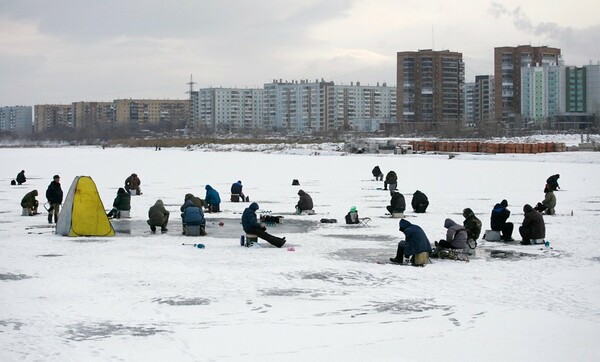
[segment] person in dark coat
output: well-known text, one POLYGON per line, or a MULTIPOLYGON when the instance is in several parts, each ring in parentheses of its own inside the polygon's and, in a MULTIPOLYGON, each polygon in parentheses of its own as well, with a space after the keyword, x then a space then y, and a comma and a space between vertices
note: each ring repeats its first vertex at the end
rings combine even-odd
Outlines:
POLYGON ((360 222, 359 216, 358 213, 356 206, 352 206, 349 212, 346 214, 345 219, 346 224, 359 224, 360 222))
POLYGON ((389 187, 390 192, 397 189, 397 174, 393 171, 389 171, 386 176, 384 183, 384 190, 388 190, 388 185, 389 187))
POLYGON ((555 191, 560 188, 557 180, 558 180, 560 176, 559 174, 554 174, 556 175, 553 175, 548 178, 546 184, 547 182, 548 187, 551 191, 555 191))
POLYGON ((241 220, 244 232, 248 234, 253 234, 275 246, 280 248, 284 245, 286 241, 285 237, 281 238, 277 237, 266 232, 267 229, 265 225, 259 222, 257 218, 256 212, 259 208, 259 205, 255 202, 253 202, 243 212, 241 220))
POLYGON ((125 190, 129 193, 131 193, 131 190, 136 190, 136 195, 141 195, 141 188, 140 190, 141 181, 136 173, 132 173, 129 177, 126 178, 125 183, 125 190))
POLYGON ((183 213, 181 214, 183 226, 183 234, 187 233, 186 232, 186 226, 200 226, 200 236, 207 236, 205 229, 206 225, 204 214, 202 208, 196 206, 191 199, 187 199, 181 208, 183 213))
POLYGON ((514 226, 512 222, 507 222, 507 220, 510 216, 510 212, 507 208, 508 204, 507 200, 502 200, 501 203, 495 205, 491 213, 490 224, 491 222, 491 229, 495 231, 500 231, 502 235, 501 238, 504 241, 513 241, 512 234, 514 226))
POLYGON ((20 185, 26 182, 25 172, 23 169, 21 172, 20 171, 16 177, 16 181, 18 185, 20 185))
POLYGON ((299 195, 299 200, 296 206, 296 213, 300 214, 301 213, 306 210, 312 210, 314 205, 311 196, 301 189, 302 190, 299 190, 297 194, 299 195))
POLYGON ((467 245, 468 234, 466 228, 458 224, 451 219, 447 218, 444 223, 444 227, 447 229, 446 236, 446 240, 443 239, 435 243, 436 247, 442 248, 459 249, 465 249, 467 245))
POLYGON ((48 210, 49 211, 48 220, 49 223, 52 223, 52 219, 54 215, 54 220, 55 224, 58 220, 58 216, 60 211, 60 206, 63 200, 63 193, 60 182, 60 175, 53 175, 53 181, 49 185, 47 189, 46 194, 47 201, 50 206, 48 210))
POLYGON ((522 238, 521 244, 526 245, 531 245, 531 239, 545 239, 545 225, 542 214, 534 209, 528 204, 523 206, 524 217, 523 224, 519 228, 519 232, 522 238))
POLYGON ((379 166, 375 166, 372 171, 372 175, 376 178, 376 181, 380 181, 383 180, 383 174, 379 166))
POLYGON ((399 230, 404 233, 406 239, 399 242, 396 257, 390 259, 391 262, 401 264, 403 263, 405 257, 409 258, 410 257, 423 252, 428 252, 429 254, 432 250, 430 243, 422 228, 409 222, 402 218, 399 223, 399 230))
POLYGON ((398 213, 402 213, 404 212, 406 207, 405 198, 401 193, 396 190, 394 190, 391 194, 391 198, 390 203, 391 204, 386 207, 390 214, 398 213))
POLYGON ((130 211, 131 207, 131 203, 130 202, 131 196, 126 192, 124 188, 119 188, 117 192, 117 196, 115 198, 113 202, 113 207, 107 215, 108 217, 121 218, 121 211, 130 211))
POLYGON ((466 219, 462 222, 467 232, 468 240, 472 240, 472 241, 476 242, 479 237, 481 232, 482 224, 480 220, 475 216, 473 211, 469 208, 465 208, 463 211, 463 215, 466 219))
POLYGON ((161 227, 161 232, 166 232, 170 213, 165 208, 162 200, 158 199, 154 205, 149 208, 148 214, 149 220, 146 220, 149 226, 153 234, 156 230, 157 226, 161 227))
POLYGON ((209 185, 206 185, 205 188, 206 192, 205 201, 207 204, 209 212, 220 212, 220 205, 221 201, 219 193, 209 185))
POLYGON ((207 205, 207 203, 203 200, 198 197, 197 197, 190 193, 187 193, 184 197, 184 204, 181 206, 180 211, 183 212, 185 208, 186 202, 186 201, 191 200, 192 204, 197 207, 204 209, 207 205))
POLYGON ((37 190, 33 190, 25 195, 22 200, 21 203, 21 207, 28 210, 28 215, 31 216, 35 215, 38 213, 37 211, 39 204, 38 200, 36 200, 37 195, 38 197, 38 192, 37 190))
POLYGON ((549 215, 555 215, 556 197, 553 191, 551 191, 547 184, 544 189, 545 197, 543 201, 538 203, 534 209, 535 210, 541 212, 545 211, 545 213, 549 215))
POLYGON ((231 201, 234 202, 238 202, 240 197, 242 201, 246 201, 246 197, 243 192, 243 186, 240 180, 236 182, 231 185, 231 201), (239 195, 239 197, 235 197, 235 195, 239 195))
POLYGON ((411 201, 411 205, 415 213, 425 213, 429 203, 427 196, 422 192, 418 190, 416 190, 413 194, 412 200, 411 201))

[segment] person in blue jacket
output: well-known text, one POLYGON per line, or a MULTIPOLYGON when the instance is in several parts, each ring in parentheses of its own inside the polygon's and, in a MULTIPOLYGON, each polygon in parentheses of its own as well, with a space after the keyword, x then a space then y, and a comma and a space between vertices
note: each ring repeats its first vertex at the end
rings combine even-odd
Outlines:
POLYGON ((284 245, 286 241, 286 237, 280 238, 272 235, 266 232, 266 228, 263 223, 258 222, 256 212, 259 208, 259 206, 256 202, 252 202, 244 211, 242 215, 242 224, 244 232, 248 234, 253 234, 275 246, 280 248, 284 245))
POLYGON ((207 235, 205 229, 206 223, 202 209, 194 205, 191 199, 187 199, 181 208, 183 211, 181 215, 182 219, 183 227, 183 234, 187 233, 186 232, 186 226, 196 225, 200 227, 200 235, 203 236, 207 235))
POLYGON ((403 263, 404 257, 410 257, 423 252, 431 253, 432 250, 430 242, 421 227, 412 224, 403 218, 399 223, 399 230, 404 233, 406 239, 399 242, 396 257, 390 259, 391 262, 401 264, 403 263))
POLYGON ((209 185, 205 186, 206 193, 205 200, 208 205, 208 211, 211 212, 220 212, 220 206, 221 200, 218 192, 209 185))
POLYGON ((240 197, 242 201, 247 201, 245 196, 243 192, 243 186, 240 180, 236 182, 231 185, 231 195, 232 193, 231 200, 233 202, 238 202, 240 197), (235 199, 234 195, 239 195, 239 197, 235 199))

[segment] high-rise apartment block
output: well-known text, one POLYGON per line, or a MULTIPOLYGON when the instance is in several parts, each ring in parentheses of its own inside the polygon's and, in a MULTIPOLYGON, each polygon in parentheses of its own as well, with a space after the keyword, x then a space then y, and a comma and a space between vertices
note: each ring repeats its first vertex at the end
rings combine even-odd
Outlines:
POLYGON ((28 136, 32 134, 32 106, 6 106, 4 107, 0 107, 0 132, 6 132, 22 136, 28 136))
POLYGON ((101 128, 104 128, 114 126, 115 120, 115 108, 113 102, 85 102, 81 101, 72 103, 72 111, 75 129, 79 131, 101 128))
POLYGON ((539 124, 550 117, 555 116, 564 111, 564 99, 561 94, 564 87, 563 82, 564 66, 555 64, 546 64, 538 66, 526 66, 521 69, 521 87, 520 91, 521 97, 521 114, 524 125, 539 124))
POLYGON ((338 85, 328 86, 328 93, 331 97, 326 97, 328 103, 326 108, 328 113, 326 126, 326 130, 348 130, 369 132, 378 131, 382 123, 396 123, 396 87, 388 87, 386 83, 381 86, 377 84, 373 86, 367 85, 362 85, 358 82, 347 85, 338 85))
POLYGON ((472 126, 476 124, 475 120, 474 105, 475 101, 474 97, 475 89, 475 82, 465 82, 463 89, 463 97, 464 101, 463 104, 464 105, 463 114, 465 125, 472 126))
POLYGON ((115 125, 118 127, 124 127, 130 129, 144 129, 150 127, 184 127, 190 119, 189 104, 189 100, 162 100, 140 99, 119 99, 114 101, 115 115, 115 125))
POLYGON ((333 82, 318 81, 310 82, 308 80, 292 81, 274 81, 264 85, 264 122, 266 130, 286 131, 297 132, 314 132, 325 131, 330 123, 329 119, 330 113, 327 108, 329 98, 333 96, 330 92, 333 82))
POLYGON ((495 111, 494 96, 494 77, 489 75, 479 75, 475 77, 475 86, 473 96, 474 105, 473 106, 474 120, 476 124, 480 125, 493 120, 495 111))
POLYGON ((59 104, 55 105, 34 105, 34 133, 43 132, 54 129, 65 128, 74 128, 74 122, 72 108, 72 104, 59 104))
POLYGON ((263 125, 263 89, 249 89, 225 88, 205 88, 198 91, 197 100, 192 100, 192 105, 197 105, 198 121, 194 128, 215 131, 229 131, 234 132, 255 129, 261 129, 263 125))
POLYGON ((553 64, 559 64, 561 54, 561 50, 557 48, 552 48, 545 46, 535 47, 527 45, 513 47, 494 47, 495 106, 495 120, 504 122, 508 125, 514 125, 514 122, 520 117, 521 111, 521 71, 522 67, 553 64))
POLYGON ((435 51, 428 49, 415 52, 397 52, 397 114, 398 120, 403 127, 412 124, 422 129, 435 129, 439 126, 447 124, 458 124, 462 121, 463 103, 464 65, 462 58, 462 53, 447 51, 435 51))

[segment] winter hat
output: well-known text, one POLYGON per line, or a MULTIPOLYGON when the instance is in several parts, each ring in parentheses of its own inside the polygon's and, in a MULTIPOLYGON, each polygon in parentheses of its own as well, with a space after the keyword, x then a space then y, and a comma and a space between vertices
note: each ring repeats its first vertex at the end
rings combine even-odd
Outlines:
POLYGON ((117 193, 120 194, 125 194, 126 192, 124 188, 119 188, 117 193))
POLYGON ((238 179, 237 183, 241 184, 243 183, 239 180, 238 179))
POLYGON ((54 174, 53 179, 58 179, 61 177, 59 175, 55 175, 54 174))
POLYGON ((531 205, 527 204, 526 203, 523 207, 523 212, 526 213, 531 212, 533 209, 531 205))
POLYGON ((186 200, 190 199, 194 197, 194 195, 190 193, 188 193, 184 196, 184 200, 186 200))
POLYGON ((356 206, 352 206, 350 210, 350 212, 357 212, 357 210, 356 206))
POLYGON ((507 207, 508 205, 508 203, 506 199, 505 199, 501 201, 500 205, 504 207, 507 207))
POLYGON ((254 211, 258 210, 259 209, 259 205, 255 202, 253 202, 249 205, 249 209, 253 210, 254 211))
POLYGON ((301 188, 298 192, 298 195, 301 195, 305 193, 301 188))

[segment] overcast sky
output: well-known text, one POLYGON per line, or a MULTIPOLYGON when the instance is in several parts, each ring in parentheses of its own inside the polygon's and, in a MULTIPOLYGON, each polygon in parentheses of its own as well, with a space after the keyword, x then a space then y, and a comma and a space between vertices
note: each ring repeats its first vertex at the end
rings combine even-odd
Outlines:
POLYGON ((466 81, 473 81, 475 74, 493 74, 493 50, 495 46, 544 45, 561 48, 566 65, 580 65, 600 61, 600 0, 550 1, 546 0, 506 1, 471 0, 454 1, 388 0, 175 0, 96 0, 0 0, 0 106, 70 103, 76 101, 109 101, 119 98, 164 98, 185 99, 191 73, 198 87, 260 87, 274 79, 323 79, 343 83, 359 81, 363 84, 396 83, 396 52, 431 48, 461 52, 466 66, 466 81))

